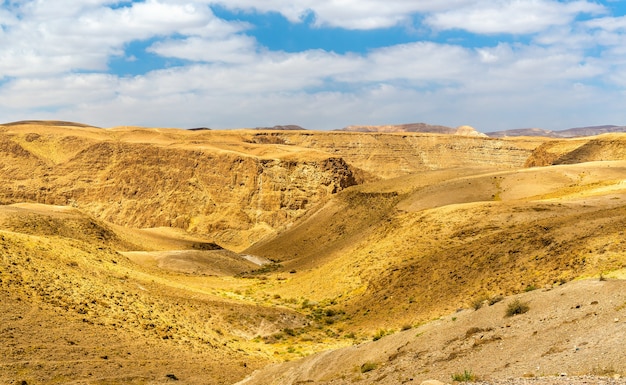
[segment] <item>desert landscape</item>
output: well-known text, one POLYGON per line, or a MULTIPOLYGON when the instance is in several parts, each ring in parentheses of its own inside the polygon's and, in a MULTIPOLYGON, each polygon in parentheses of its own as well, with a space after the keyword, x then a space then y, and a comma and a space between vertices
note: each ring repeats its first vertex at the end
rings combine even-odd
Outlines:
POLYGON ((54 121, 20 121, 0 126, 0 384, 404 384, 435 380, 445 382, 626 384, 626 133, 617 125, 557 132, 537 131, 499 132, 489 137, 466 125, 454 129, 423 124, 349 127, 336 131, 310 131, 297 126, 228 130, 128 127, 100 128, 78 123, 54 121))

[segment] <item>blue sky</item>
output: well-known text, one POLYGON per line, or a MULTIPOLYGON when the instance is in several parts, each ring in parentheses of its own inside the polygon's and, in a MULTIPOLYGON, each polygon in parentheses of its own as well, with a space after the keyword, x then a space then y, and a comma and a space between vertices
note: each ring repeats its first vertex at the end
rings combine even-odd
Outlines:
POLYGON ((156 0, 134 1, 94 0, 4 0, 0 2, 0 122, 30 119, 72 120, 104 127, 127 125, 189 128, 193 127, 236 128, 296 124, 311 129, 330 130, 354 124, 388 124, 422 122, 452 126, 469 124, 484 132, 521 127, 538 127, 556 130, 579 126, 610 124, 626 125, 626 1, 478 0, 220 0, 156 0))

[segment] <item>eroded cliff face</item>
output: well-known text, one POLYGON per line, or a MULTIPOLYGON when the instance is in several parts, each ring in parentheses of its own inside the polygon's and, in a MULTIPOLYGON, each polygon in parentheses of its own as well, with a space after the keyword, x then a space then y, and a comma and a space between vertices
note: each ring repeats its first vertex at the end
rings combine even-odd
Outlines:
POLYGON ((99 138, 90 140, 67 137, 60 141, 57 136, 35 136, 27 130, 3 135, 2 140, 0 201, 5 204, 21 202, 34 202, 58 205, 73 205, 99 218, 121 225, 140 228, 151 227, 174 227, 205 234, 213 234, 218 242, 235 249, 243 248, 276 229, 289 224, 322 199, 358 182, 351 168, 339 157, 315 154, 303 158, 291 157, 277 150, 267 156, 258 156, 259 145, 240 151, 229 151, 200 144, 168 145, 144 138, 140 141, 116 140, 115 132, 102 131, 99 138), (37 150, 54 147, 56 156, 46 156, 46 152, 37 150), (70 154, 65 159, 57 154, 70 154))
POLYGON ((619 134, 605 134, 600 136, 566 140, 550 140, 535 149, 525 163, 525 167, 543 166, 580 163, 584 162, 614 160, 626 160, 626 136, 619 134))
POLYGON ((32 202, 75 206, 96 217, 120 225, 139 228, 154 227, 175 227, 198 233, 209 234, 224 247, 241 250, 278 229, 288 226, 325 198, 346 188, 366 181, 392 178, 420 171, 472 165, 496 165, 503 168, 521 167, 541 140, 524 141, 409 133, 397 134, 294 131, 197 131, 127 128, 111 129, 25 124, 0 127, 0 203, 32 202))
POLYGON ((480 137, 411 133, 361 133, 341 132, 327 133, 294 132, 275 134, 285 142, 297 146, 316 149, 340 156, 350 165, 363 171, 367 180, 389 179, 417 172, 467 166, 496 166, 505 169, 522 167, 534 149, 546 140, 545 138, 527 138, 523 140, 508 140, 480 137))

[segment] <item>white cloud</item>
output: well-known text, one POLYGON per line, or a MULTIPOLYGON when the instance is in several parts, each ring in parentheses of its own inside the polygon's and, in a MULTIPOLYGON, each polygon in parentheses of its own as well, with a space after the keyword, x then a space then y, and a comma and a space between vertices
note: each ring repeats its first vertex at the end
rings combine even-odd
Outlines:
POLYGON ((626 31, 626 16, 619 17, 606 17, 598 18, 591 20, 585 22, 584 24, 590 28, 596 28, 601 29, 607 31, 626 31))
POLYGON ((224 0, 221 5, 234 9, 278 12, 296 23, 311 12, 318 28, 376 29, 410 22, 416 15, 437 30, 460 29, 479 34, 533 34, 526 44, 493 41, 474 49, 454 42, 421 41, 373 49, 365 53, 340 54, 322 50, 295 52, 270 51, 247 33, 254 25, 218 19, 208 6, 210 0, 151 0, 116 9, 108 7, 116 1, 35 0, 22 2, 18 10, 0 10, 0 121, 43 118, 80 121, 103 126, 121 125, 243 127, 292 123, 315 129, 332 129, 355 123, 376 124, 422 121, 449 125, 472 124, 483 131, 531 125, 554 129, 590 123, 626 123, 623 91, 626 86, 626 31, 624 17, 606 17, 576 22, 579 15, 603 15, 604 7, 588 1, 500 0, 490 2, 471 0, 442 1, 438 0, 306 0, 296 1, 276 0, 224 0), (128 42, 150 39, 149 53, 190 62, 182 66, 155 70, 138 76, 125 77, 108 74, 107 62, 124 54, 128 42))
MULTIPOLYGON (((21 19, 19 23, 10 20, 3 24, 3 32, 0 36, 0 76, 41 76, 78 70, 104 71, 111 56, 122 56, 124 45, 133 41, 179 34, 200 36, 212 38, 223 38, 244 30, 248 26, 240 23, 229 23, 215 17, 206 4, 190 2, 184 3, 170 1, 150 0, 134 4, 130 7, 112 9, 102 4, 111 2, 93 0, 88 2, 76 1, 67 1, 63 3, 39 0, 26 3, 19 10, 21 19)), ((5 15, 2 19, 11 19, 5 15)))
POLYGON ((251 0, 220 0, 211 2, 230 9, 247 11, 252 10, 259 12, 278 12, 292 22, 299 22, 312 12, 314 16, 317 27, 325 26, 364 30, 390 27, 410 20, 412 15, 421 12, 429 12, 450 9, 475 2, 471 0, 450 0, 446 1, 434 0, 344 0, 340 1, 332 0, 302 0, 298 1, 286 0, 267 0, 263 1, 251 0))
POLYGON ((256 40, 248 36, 240 35, 233 35, 221 39, 203 38, 196 36, 180 40, 169 40, 158 42, 149 47, 147 51, 166 57, 170 57, 194 61, 236 63, 248 62, 255 59, 256 44, 256 40))
POLYGON ((79 108, 83 105, 100 102, 114 97, 119 79, 112 75, 96 74, 71 74, 61 77, 31 78, 14 79, 0 88, 0 105, 6 109, 25 110, 49 109, 57 107, 72 106, 79 108))
POLYGON ((473 62, 472 51, 462 47, 428 42, 413 43, 393 46, 372 51, 367 57, 368 61, 361 73, 355 76, 347 75, 353 81, 361 80, 370 81, 382 81, 402 79, 413 80, 420 82, 453 82, 460 81, 471 74, 473 62))
POLYGON ((499 0, 487 2, 485 1, 477 2, 467 6, 434 13, 426 18, 426 23, 432 27, 441 30, 458 29, 480 34, 498 34, 502 33, 519 34, 537 33, 549 27, 565 25, 573 21, 577 15, 583 13, 598 14, 605 11, 604 7, 597 4, 584 1, 567 2, 567 3, 550 0, 499 0))

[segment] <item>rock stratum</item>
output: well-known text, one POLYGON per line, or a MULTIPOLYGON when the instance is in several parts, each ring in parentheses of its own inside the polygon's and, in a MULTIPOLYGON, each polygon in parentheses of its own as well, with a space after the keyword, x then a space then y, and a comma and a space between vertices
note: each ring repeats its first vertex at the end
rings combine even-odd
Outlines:
POLYGON ((174 227, 197 233, 214 235, 216 240, 234 249, 244 248, 277 229, 291 223, 320 201, 341 190, 363 182, 402 176, 413 172, 461 166, 470 162, 477 165, 496 163, 504 167, 520 167, 526 160, 536 143, 464 137, 455 139, 417 134, 399 135, 285 131, 194 131, 135 128, 95 129, 84 125, 54 122, 43 125, 36 122, 27 121, 6 125, 0 129, 0 155, 2 162, 0 204, 27 202, 75 206, 101 219, 120 225, 134 227, 174 227))
POLYGON ((376 126, 366 125, 356 125, 348 126, 338 131, 355 132, 368 132, 391 133, 407 132, 424 133, 440 134, 477 137, 486 137, 487 135, 479 132, 474 128, 468 125, 464 125, 454 128, 437 125, 432 125, 424 123, 409 123, 411 124, 388 125, 380 125, 376 126))

